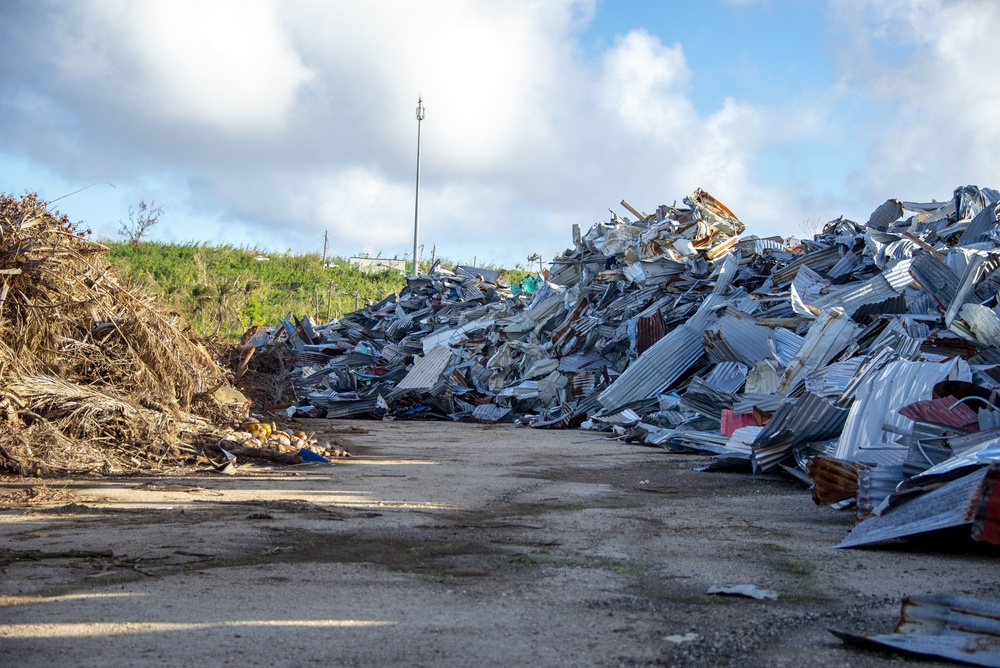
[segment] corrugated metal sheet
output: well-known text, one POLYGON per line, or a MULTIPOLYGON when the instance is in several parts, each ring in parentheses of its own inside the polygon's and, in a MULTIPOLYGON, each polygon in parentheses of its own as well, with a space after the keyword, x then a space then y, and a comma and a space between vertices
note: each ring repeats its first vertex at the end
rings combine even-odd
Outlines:
POLYGON ((774 273, 775 286, 781 288, 790 284, 796 275, 800 266, 804 264, 819 272, 824 272, 838 263, 841 257, 841 250, 837 245, 824 249, 818 250, 799 257, 792 261, 783 269, 774 273))
POLYGON ((950 267, 941 260, 928 252, 915 257, 910 267, 910 273, 920 286, 931 295, 943 312, 952 302, 958 290, 960 279, 950 267))
POLYGON ((433 388, 449 365, 453 362, 455 355, 451 349, 438 345, 429 352, 421 359, 415 363, 413 367, 394 389, 390 396, 394 397, 406 392, 426 392, 433 388))
POLYGON ((824 311, 811 326, 800 348, 780 379, 776 392, 780 394, 787 394, 795 387, 796 383, 827 363, 861 332, 861 328, 852 321, 844 311, 837 309, 824 311))
POLYGON ((605 413, 613 413, 631 403, 655 396, 658 392, 670 386, 692 367, 703 354, 703 331, 684 325, 680 325, 658 341, 626 369, 599 397, 605 413))
POLYGON ((792 331, 783 327, 779 327, 772 330, 770 337, 769 346, 773 357, 784 367, 788 366, 801 347, 805 337, 799 335, 792 331))
POLYGON ((896 490, 900 482, 904 480, 905 474, 903 465, 881 465, 870 469, 864 468, 859 470, 858 479, 857 504, 857 517, 859 521, 867 517, 878 509, 880 505, 896 490))
POLYGON ((848 315, 853 315, 861 307, 867 304, 878 304, 896 298, 912 280, 909 270, 913 260, 901 260, 894 267, 867 280, 858 284, 851 284, 829 293, 815 300, 811 305, 822 310, 837 307, 843 308, 848 315))
POLYGON ((475 278, 480 275, 487 282, 495 285, 499 279, 499 271, 494 269, 480 268, 469 266, 460 265, 455 267, 455 272, 458 276, 475 278))
POLYGON ((830 630, 833 634, 847 642, 871 648, 895 650, 927 656, 937 657, 968 664, 994 667, 1000 666, 1000 602, 946 594, 929 594, 908 597, 903 600, 901 618, 894 633, 869 636, 830 630))
POLYGON ((570 380, 570 394, 576 398, 586 397, 594 393, 601 379, 601 375, 598 372, 592 371, 574 373, 570 380))
POLYGON ((829 398, 839 398, 845 390, 863 362, 863 358, 858 357, 831 364, 818 370, 809 376, 805 382, 806 391, 821 396, 829 398))
POLYGON ((612 365, 607 359, 596 353, 588 353, 584 354, 573 354, 561 357, 559 361, 559 370, 565 373, 574 373, 587 370, 603 368, 612 365))
POLYGON ((815 440, 823 440, 836 437, 840 433, 848 413, 847 409, 839 408, 826 399, 808 393, 796 401, 789 399, 777 410, 753 444, 753 456, 755 469, 766 471, 776 468, 791 453, 791 449, 796 445, 815 440))
POLYGON ((503 406, 495 404, 483 404, 476 407, 472 413, 472 418, 478 422, 489 423, 494 423, 498 422, 508 415, 511 411, 510 407, 503 406))
POLYGON ((853 462, 846 462, 822 456, 814 456, 807 465, 806 471, 813 483, 812 494, 813 501, 818 505, 828 505, 857 496, 858 491, 858 477, 859 465, 853 462))
POLYGON ((738 362, 724 362, 715 365, 709 373, 703 378, 705 382, 713 386, 726 393, 732 394, 738 391, 743 385, 748 374, 748 370, 747 366, 738 362))
POLYGON ((722 411, 733 406, 736 399, 732 394, 723 391, 698 377, 692 379, 687 389, 682 396, 681 404, 689 409, 708 417, 722 421, 722 411))
POLYGON ((905 432, 909 421, 897 413, 899 409, 916 401, 932 399, 933 385, 954 375, 961 380, 967 380, 972 376, 967 364, 959 359, 941 363, 923 363, 898 359, 887 363, 869 378, 863 373, 864 382, 857 387, 856 395, 837 447, 835 458, 874 464, 901 464, 906 454, 906 449, 899 446, 882 426, 888 425, 905 432))
POLYGON ((636 343, 636 352, 640 355, 651 347, 666 334, 667 328, 662 315, 657 311, 654 315, 635 319, 636 343))
POLYGON ((754 317, 728 307, 716 322, 705 331, 704 340, 705 351, 711 361, 718 363, 730 361, 741 362, 751 367, 757 362, 771 357, 769 342, 773 329, 757 325, 754 317))
POLYGON ((994 201, 981 210, 972 220, 960 239, 959 244, 969 246, 987 239, 986 234, 996 226, 997 222, 997 214, 1000 209, 994 201))
POLYGON ((868 227, 878 230, 885 230, 903 215, 903 205, 899 200, 893 199, 889 199, 873 211, 867 223, 868 227))
POLYGON ((938 399, 916 402, 903 407, 899 411, 900 415, 915 421, 922 421, 951 426, 958 428, 966 428, 972 425, 978 425, 978 415, 964 403, 958 403, 957 397, 949 396, 938 399))
POLYGON ((858 524, 837 548, 855 547, 938 530, 972 524, 978 505, 982 484, 988 469, 980 469, 889 510, 880 516, 873 515, 858 524))

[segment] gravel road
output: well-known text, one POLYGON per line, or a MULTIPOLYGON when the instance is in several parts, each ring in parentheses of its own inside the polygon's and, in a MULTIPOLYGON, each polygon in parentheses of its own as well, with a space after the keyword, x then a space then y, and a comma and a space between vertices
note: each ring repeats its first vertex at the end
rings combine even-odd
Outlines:
POLYGON ((641 666, 898 666, 902 657, 845 646, 827 630, 891 633, 905 595, 943 591, 1000 600, 1000 562, 997 550, 944 536, 864 550, 833 550, 853 525, 852 514, 814 506, 805 486, 787 476, 696 472, 708 459, 605 440, 583 431, 540 431, 497 425, 414 422, 311 421, 296 425, 347 446, 354 456, 331 465, 271 469, 244 464, 232 477, 196 468, 140 478, 0 479, 0 666, 176 666, 203 663, 248 666, 641 666), (749 584, 778 593, 777 601, 707 594, 711 586, 749 584))

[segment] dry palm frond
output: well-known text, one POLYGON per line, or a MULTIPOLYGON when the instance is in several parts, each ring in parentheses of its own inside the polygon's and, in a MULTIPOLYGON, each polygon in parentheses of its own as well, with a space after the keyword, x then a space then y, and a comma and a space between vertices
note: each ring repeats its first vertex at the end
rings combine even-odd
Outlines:
POLYGON ((179 445, 180 424, 187 425, 185 433, 211 431, 211 426, 191 413, 217 417, 225 412, 202 394, 226 381, 225 374, 200 344, 187 337, 177 320, 138 287, 124 284, 107 262, 107 248, 86 239, 64 216, 52 215, 34 194, 19 199, 0 195, 0 394, 8 401, 7 430, 0 438, 0 468, 18 472, 30 469, 52 471, 82 468, 122 469, 187 457, 189 449, 179 445), (38 459, 39 447, 49 460, 38 459))

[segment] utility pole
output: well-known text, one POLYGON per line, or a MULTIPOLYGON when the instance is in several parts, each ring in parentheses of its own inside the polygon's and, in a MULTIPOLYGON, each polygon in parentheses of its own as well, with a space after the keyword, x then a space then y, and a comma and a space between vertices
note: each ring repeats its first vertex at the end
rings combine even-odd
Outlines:
POLYGON ((327 252, 328 242, 328 232, 326 229, 324 232, 324 236, 323 257, 322 261, 324 268, 326 265, 327 252))
POLYGON ((417 145, 416 178, 415 203, 414 226, 413 256, 412 259, 413 267, 412 276, 419 276, 418 235, 419 188, 420 180, 420 135, 421 123, 425 115, 425 109, 422 103, 422 98, 418 93, 418 105, 416 109, 416 118, 418 122, 417 145))

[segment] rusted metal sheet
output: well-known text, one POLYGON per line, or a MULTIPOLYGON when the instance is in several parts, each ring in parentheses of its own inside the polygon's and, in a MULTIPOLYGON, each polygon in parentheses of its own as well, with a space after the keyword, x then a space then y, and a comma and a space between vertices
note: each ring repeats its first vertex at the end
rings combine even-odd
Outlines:
POLYGON ((965 429, 975 426, 978 431, 978 414, 963 403, 959 403, 957 398, 950 396, 944 398, 915 402, 899 409, 899 414, 912 420, 928 422, 965 429))
POLYGON ((818 505, 828 505, 857 496, 858 489, 858 474, 860 466, 856 463, 841 461, 822 456, 814 456, 805 469, 813 483, 812 492, 813 501, 818 505))
POLYGON ((948 594, 928 594, 908 597, 903 600, 900 621, 892 634, 864 635, 835 630, 830 631, 844 642, 879 651, 889 650, 924 656, 942 658, 966 664, 995 667, 1000 666, 1000 602, 948 594))
POLYGON ((641 355, 659 340, 665 336, 667 332, 667 328, 661 313, 657 310, 655 314, 645 317, 636 318, 635 322, 636 336, 636 352, 641 355))
POLYGON ((943 485, 925 494, 893 508, 879 516, 873 515, 858 524, 844 540, 835 547, 841 548, 856 547, 929 532, 942 529, 971 525, 975 519, 983 489, 983 482, 989 469, 984 468, 943 485))

